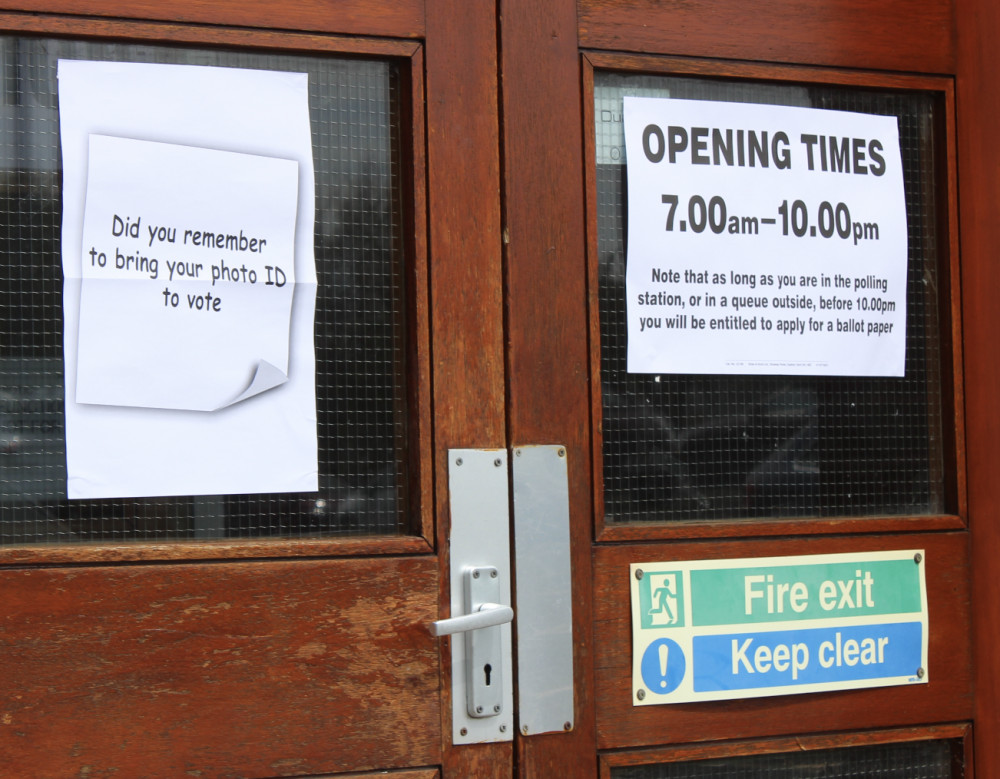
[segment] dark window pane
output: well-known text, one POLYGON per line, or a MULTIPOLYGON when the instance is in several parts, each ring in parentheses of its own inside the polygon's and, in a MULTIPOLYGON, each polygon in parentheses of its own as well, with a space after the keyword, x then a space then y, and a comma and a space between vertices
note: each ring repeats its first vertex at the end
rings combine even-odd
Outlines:
POLYGON ((0 110, 0 544, 346 534, 396 534, 408 532, 406 482, 405 303, 400 160, 401 76, 393 63, 372 60, 0 37, 3 89, 0 110), (60 58, 194 64, 308 73, 316 188, 315 245, 319 285, 315 325, 320 487, 319 493, 66 502, 63 402, 60 150, 55 67, 60 58))
POLYGON ((940 331, 938 301, 939 258, 935 198, 936 99, 932 95, 829 87, 778 85, 608 73, 595 76, 596 166, 605 517, 610 522, 841 516, 934 514, 944 511, 940 331), (909 236, 906 376, 897 378, 627 374, 626 367, 625 270, 626 200, 622 105, 623 94, 803 106, 896 116, 899 124, 909 236))
POLYGON ((617 768, 612 769, 611 779, 862 779, 953 779, 953 744, 945 740, 879 745, 715 759, 700 761, 617 768))

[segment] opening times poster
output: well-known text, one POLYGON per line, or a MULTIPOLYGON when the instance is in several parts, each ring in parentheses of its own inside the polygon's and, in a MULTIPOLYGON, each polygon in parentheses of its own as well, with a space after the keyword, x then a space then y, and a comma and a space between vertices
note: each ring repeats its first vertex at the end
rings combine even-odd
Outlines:
POLYGON ((654 373, 903 376, 905 371, 907 228, 897 121, 891 117, 807 108, 661 98, 624 97, 624 120, 628 170, 628 233, 626 278, 629 373, 654 373))

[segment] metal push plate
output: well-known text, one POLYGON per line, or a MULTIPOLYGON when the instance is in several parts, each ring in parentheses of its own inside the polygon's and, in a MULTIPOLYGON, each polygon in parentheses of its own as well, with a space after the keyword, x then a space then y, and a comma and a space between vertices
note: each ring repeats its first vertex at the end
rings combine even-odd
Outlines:
POLYGON ((518 680, 518 722, 522 735, 571 730, 574 723, 572 612, 567 454, 564 446, 521 446, 515 449, 512 464, 513 480, 518 680))
MULTIPOLYGON (((451 615, 468 614, 467 598, 510 606, 510 548, 507 452, 503 450, 453 449, 449 452, 449 491, 451 514, 451 527, 449 539, 451 596, 451 615), (467 593, 466 581, 477 568, 493 581, 486 595, 471 587, 467 593)), ((512 628, 509 623, 450 636, 452 667, 452 744, 464 744, 509 741, 513 738, 512 650, 512 628), (469 679, 482 680, 483 693, 476 690, 470 698, 469 679), (490 665, 491 685, 485 685, 486 665, 490 665), (491 643, 490 634, 498 636, 499 648, 491 643), (488 660, 498 653, 499 662, 488 660), (476 716, 469 714, 470 705, 476 716), (501 712, 493 711, 498 704, 501 712), (482 705, 483 712, 475 712, 482 705)))

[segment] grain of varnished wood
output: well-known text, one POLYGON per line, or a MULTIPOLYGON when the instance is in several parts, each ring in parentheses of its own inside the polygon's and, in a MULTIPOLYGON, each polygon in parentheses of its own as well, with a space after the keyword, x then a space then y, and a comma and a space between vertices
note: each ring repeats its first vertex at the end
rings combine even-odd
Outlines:
POLYGON ((167 543, 116 543, 29 545, 0 548, 0 565, 39 565, 140 562, 145 561, 181 561, 307 557, 340 557, 364 555, 387 555, 426 554, 434 551, 428 541, 418 537, 371 537, 354 538, 272 539, 233 539, 214 541, 182 541, 167 543))
POLYGON ((407 316, 408 366, 400 381, 405 383, 407 395, 408 452, 406 458, 409 464, 408 502, 411 510, 412 529, 431 545, 435 543, 433 492, 434 463, 432 433, 433 429, 431 385, 429 260, 428 256, 426 186, 427 181, 424 88, 425 63, 422 48, 415 51, 409 62, 409 88, 401 118, 402 127, 410 129, 410 142, 404 153, 403 174, 403 191, 410 194, 411 208, 404 208, 407 277, 406 286, 409 292, 407 316))
POLYGON ((1000 664, 997 649, 1000 644, 1000 575, 997 552, 1000 547, 1000 479, 997 465, 1000 460, 1000 415, 997 410, 1000 393, 1000 358, 997 335, 1000 331, 1000 266, 997 262, 997 251, 1000 246, 1000 175, 1000 151, 997 146, 996 126, 1000 120, 1000 95, 995 78, 1000 69, 1000 50, 995 43, 1000 24, 1000 5, 992 0, 964 0, 956 4, 959 35, 959 48, 956 93, 963 291, 966 377, 965 396, 969 425, 967 433, 969 507, 975 615, 976 715, 974 726, 977 772, 980 777, 1000 776, 1000 664))
POLYGON ((184 23, 200 23, 262 28, 276 30, 305 30, 314 32, 406 38, 419 38, 424 34, 423 0, 298 0, 294 2, 278 3, 271 0, 186 0, 182 2, 158 2, 152 0, 30 0, 6 0, 0 3, 0 9, 7 10, 142 20, 161 20, 184 23))
MULTIPOLYGON (((438 779, 441 773, 435 769, 423 769, 421 770, 405 770, 386 772, 380 772, 374 776, 380 776, 386 779, 438 779)), ((346 774, 328 775, 321 777, 306 777, 303 779, 369 779, 373 776, 372 772, 362 774, 346 774)))
POLYGON ((267 48, 290 51, 359 54, 390 57, 411 57, 418 51, 420 43, 416 41, 294 33, 264 29, 253 30, 230 27, 213 27, 153 21, 130 21, 58 15, 17 13, 0 10, 0 31, 13 34, 20 33, 56 36, 91 36, 126 41, 139 41, 267 48))
POLYGON ((0 700, 0 753, 11 776, 163 777, 184 775, 262 777, 435 764, 440 752, 437 646, 424 625, 437 616, 437 568, 432 558, 395 559, 0 570, 0 655, 4 671, 4 692, 0 700))
POLYGON ((955 28, 950 0, 921 0, 873 2, 866 0, 827 0, 805 4, 796 0, 578 0, 581 46, 586 48, 856 68, 935 73, 952 73, 955 60, 955 28))
POLYGON ((962 515, 933 515, 929 516, 869 516, 854 518, 800 518, 721 520, 696 521, 692 520, 612 524, 605 521, 601 524, 598 539, 603 542, 624 542, 648 540, 807 536, 814 537, 829 535, 856 534, 880 534, 900 532, 922 532, 965 529, 966 522, 962 515))
MULTIPOLYGON (((786 753, 851 747, 892 744, 931 740, 949 740, 955 744, 955 750, 961 757, 967 743, 971 743, 972 728, 965 723, 831 734, 720 743, 708 743, 674 746, 667 749, 648 749, 610 753, 601 756, 601 779, 611 779, 611 768, 618 767, 673 763, 729 757, 786 753)), ((973 779, 970 772, 962 775, 968 779, 973 779)))
MULTIPOLYGON (((495 9, 492 4, 455 0, 427 0, 426 89, 429 236, 431 285, 432 363, 438 540, 443 572, 439 596, 442 615, 450 610, 447 551, 450 526, 447 453, 450 448, 502 448, 506 446, 500 217, 500 188, 496 29, 495 9)), ((443 776, 447 779, 509 777, 513 768, 511 743, 452 746, 450 642, 442 639, 440 649, 444 673, 442 691, 443 776)))
POLYGON ((848 69, 802 64, 780 64, 764 62, 719 60, 700 57, 683 57, 637 53, 586 51, 581 54, 585 69, 609 69, 632 72, 787 83, 802 83, 864 87, 883 89, 919 90, 949 94, 953 92, 952 79, 931 73, 896 73, 856 68, 848 69))
POLYGON ((597 678, 598 746, 603 749, 670 743, 679 743, 917 725, 970 720, 973 713, 973 686, 968 629, 972 617, 966 532, 889 536, 737 541, 690 542, 599 547, 595 554, 595 659, 597 678), (862 552, 889 549, 925 549, 929 620, 928 684, 719 702, 636 707, 632 705, 630 587, 629 564, 640 562, 862 552))
MULTIPOLYGON (((591 579, 591 474, 589 428, 589 393, 583 187, 581 105, 575 7, 571 2, 539 3, 535 0, 503 0, 501 7, 503 127, 508 344, 509 426, 512 445, 559 444, 566 447, 570 497, 572 592, 588 592, 591 579)), ((527 778, 594 776, 595 767, 595 722, 592 656, 592 606, 586 597, 572 597, 574 710, 572 731, 518 738, 518 775, 527 778)))

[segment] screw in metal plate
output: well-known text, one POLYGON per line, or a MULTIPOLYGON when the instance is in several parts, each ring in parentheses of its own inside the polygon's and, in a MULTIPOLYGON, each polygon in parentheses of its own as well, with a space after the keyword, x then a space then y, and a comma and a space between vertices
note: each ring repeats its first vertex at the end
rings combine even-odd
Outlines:
POLYGON ((917 677, 921 679, 925 676, 925 672, 924 668, 920 667, 921 668, 918 668, 916 673, 917 677))
POLYGON ((517 457, 521 457, 522 455, 522 450, 518 449, 516 450, 515 451, 515 456, 517 457))
POLYGON ((568 721, 564 723, 564 730, 567 731, 571 731, 573 727, 571 722, 568 721))
POLYGON ((502 734, 506 732, 507 728, 506 724, 502 724, 499 726, 499 730, 502 734))
POLYGON ((496 578, 498 577, 498 573, 496 570, 492 570, 494 571, 491 571, 491 578, 496 578))
POLYGON ((561 458, 566 456, 566 452, 565 448, 559 448, 557 451, 557 455, 561 458))
POLYGON ((914 560, 917 564, 921 563, 922 559, 922 555, 920 553, 916 553, 914 556, 914 560))
POLYGON ((495 468, 496 467, 501 467, 503 463, 502 459, 497 457, 494 461, 495 468))
POLYGON ((501 707, 499 704, 495 704, 497 705, 494 705, 493 709, 495 713, 499 713, 501 711, 501 707))
POLYGON ((460 735, 464 737, 468 734, 468 732, 467 728, 463 727, 460 731, 460 735))
POLYGON ((644 573, 642 569, 637 569, 634 574, 636 579, 639 580, 643 579, 644 573))
POLYGON ((478 579, 480 576, 480 572, 478 569, 474 569, 472 573, 473 578, 478 579))
POLYGON ((646 691, 643 689, 639 689, 636 694, 637 699, 641 701, 644 700, 644 699, 646 695, 646 691))
POLYGON ((463 465, 463 459, 461 458, 457 458, 455 462, 456 466, 459 466, 463 465))
POLYGON ((476 709, 477 714, 481 714, 483 711, 483 706, 477 706, 476 709))

